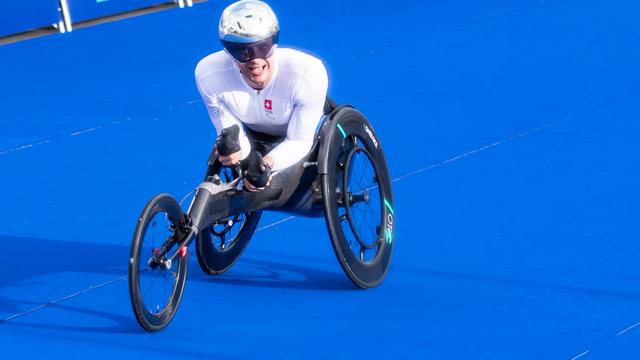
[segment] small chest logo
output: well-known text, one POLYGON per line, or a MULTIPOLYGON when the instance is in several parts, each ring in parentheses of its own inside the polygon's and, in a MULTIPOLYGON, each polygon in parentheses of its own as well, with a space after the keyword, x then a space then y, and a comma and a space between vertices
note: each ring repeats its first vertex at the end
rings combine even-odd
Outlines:
POLYGON ((272 111, 272 100, 268 99, 265 99, 264 102, 264 106, 265 110, 270 111, 272 111))

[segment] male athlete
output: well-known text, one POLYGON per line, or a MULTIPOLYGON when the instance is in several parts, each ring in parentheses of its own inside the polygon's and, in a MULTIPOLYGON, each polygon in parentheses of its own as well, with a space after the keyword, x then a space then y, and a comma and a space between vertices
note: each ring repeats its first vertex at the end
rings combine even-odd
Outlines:
POLYGON ((232 4, 223 11, 219 24, 219 34, 224 50, 211 54, 200 61, 195 70, 196 83, 218 135, 234 130, 239 132, 239 146, 231 147, 224 145, 219 135, 215 150, 219 161, 226 166, 233 166, 241 162, 259 162, 258 167, 269 174, 266 178, 248 174, 244 182, 246 189, 253 192, 264 190, 271 182, 271 172, 279 171, 292 166, 302 159, 312 147, 315 131, 323 114, 328 82, 327 71, 320 60, 300 51, 278 47, 279 23, 272 9, 265 2, 253 0, 242 0, 232 4))

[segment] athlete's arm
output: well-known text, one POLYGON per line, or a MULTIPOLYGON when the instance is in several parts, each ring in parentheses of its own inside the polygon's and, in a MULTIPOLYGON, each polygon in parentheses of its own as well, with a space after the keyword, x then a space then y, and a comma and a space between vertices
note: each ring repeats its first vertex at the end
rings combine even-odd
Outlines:
POLYGON ((244 130, 242 122, 230 112, 221 97, 204 83, 200 78, 196 77, 196 83, 210 118, 216 130, 217 134, 221 133, 222 129, 227 128, 234 125, 238 125, 240 130, 239 139, 241 151, 226 156, 218 155, 221 163, 226 166, 234 165, 239 161, 247 157, 252 149, 248 138, 244 130))
POLYGON ((304 81, 299 84, 299 88, 294 96, 295 100, 294 107, 287 130, 287 134, 285 140, 274 148, 265 158, 265 161, 270 161, 274 171, 280 170, 294 164, 304 157, 312 147, 317 126, 323 114, 323 109, 327 91, 328 83, 328 78, 324 66, 320 65, 311 79, 304 81))

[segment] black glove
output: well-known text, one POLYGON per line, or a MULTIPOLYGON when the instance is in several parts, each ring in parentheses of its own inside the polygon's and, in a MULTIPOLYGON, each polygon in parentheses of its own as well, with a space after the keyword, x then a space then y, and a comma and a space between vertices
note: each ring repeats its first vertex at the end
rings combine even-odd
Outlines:
POLYGON ((239 125, 233 125, 229 127, 222 130, 216 141, 216 146, 218 154, 223 156, 227 156, 237 152, 241 150, 239 139, 239 125))
POLYGON ((253 185, 257 187, 265 187, 267 184, 271 175, 271 170, 269 166, 263 159, 261 154, 257 151, 253 151, 247 158, 242 161, 242 166, 245 173, 245 178, 253 185))

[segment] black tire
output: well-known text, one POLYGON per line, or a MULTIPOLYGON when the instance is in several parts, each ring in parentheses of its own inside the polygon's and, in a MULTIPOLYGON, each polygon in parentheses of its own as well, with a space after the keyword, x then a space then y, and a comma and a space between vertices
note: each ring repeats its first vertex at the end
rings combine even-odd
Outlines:
POLYGON ((129 291, 131 303, 135 316, 140 325, 147 331, 154 332, 161 330, 167 326, 173 318, 177 310, 182 297, 187 274, 188 262, 188 251, 183 252, 183 256, 177 256, 168 269, 161 266, 152 266, 150 262, 155 250, 166 244, 169 254, 175 251, 178 241, 183 238, 184 234, 181 223, 184 218, 181 208, 174 198, 167 194, 160 194, 149 201, 143 210, 138 220, 132 242, 129 263, 129 291))
POLYGON ((383 151, 371 125, 363 115, 355 109, 345 107, 337 110, 329 126, 336 127, 325 133, 327 137, 323 141, 328 142, 326 173, 322 175, 322 189, 326 223, 336 256, 344 272, 353 283, 362 288, 371 288, 380 284, 388 271, 392 254, 395 229, 395 217, 393 209, 393 197, 390 177, 383 151), (364 220, 363 225, 357 223, 358 217, 364 220), (362 170, 356 167, 362 164, 362 170))
MULTIPOLYGON (((196 253, 199 264, 203 271, 210 275, 218 275, 223 273, 233 266, 240 257, 247 246, 257 227, 262 213, 261 211, 256 211, 239 215, 212 225, 201 231, 198 235, 196 241, 196 253)), ((230 168, 221 168, 217 171, 222 182, 228 182, 233 180, 234 176, 230 168)))

